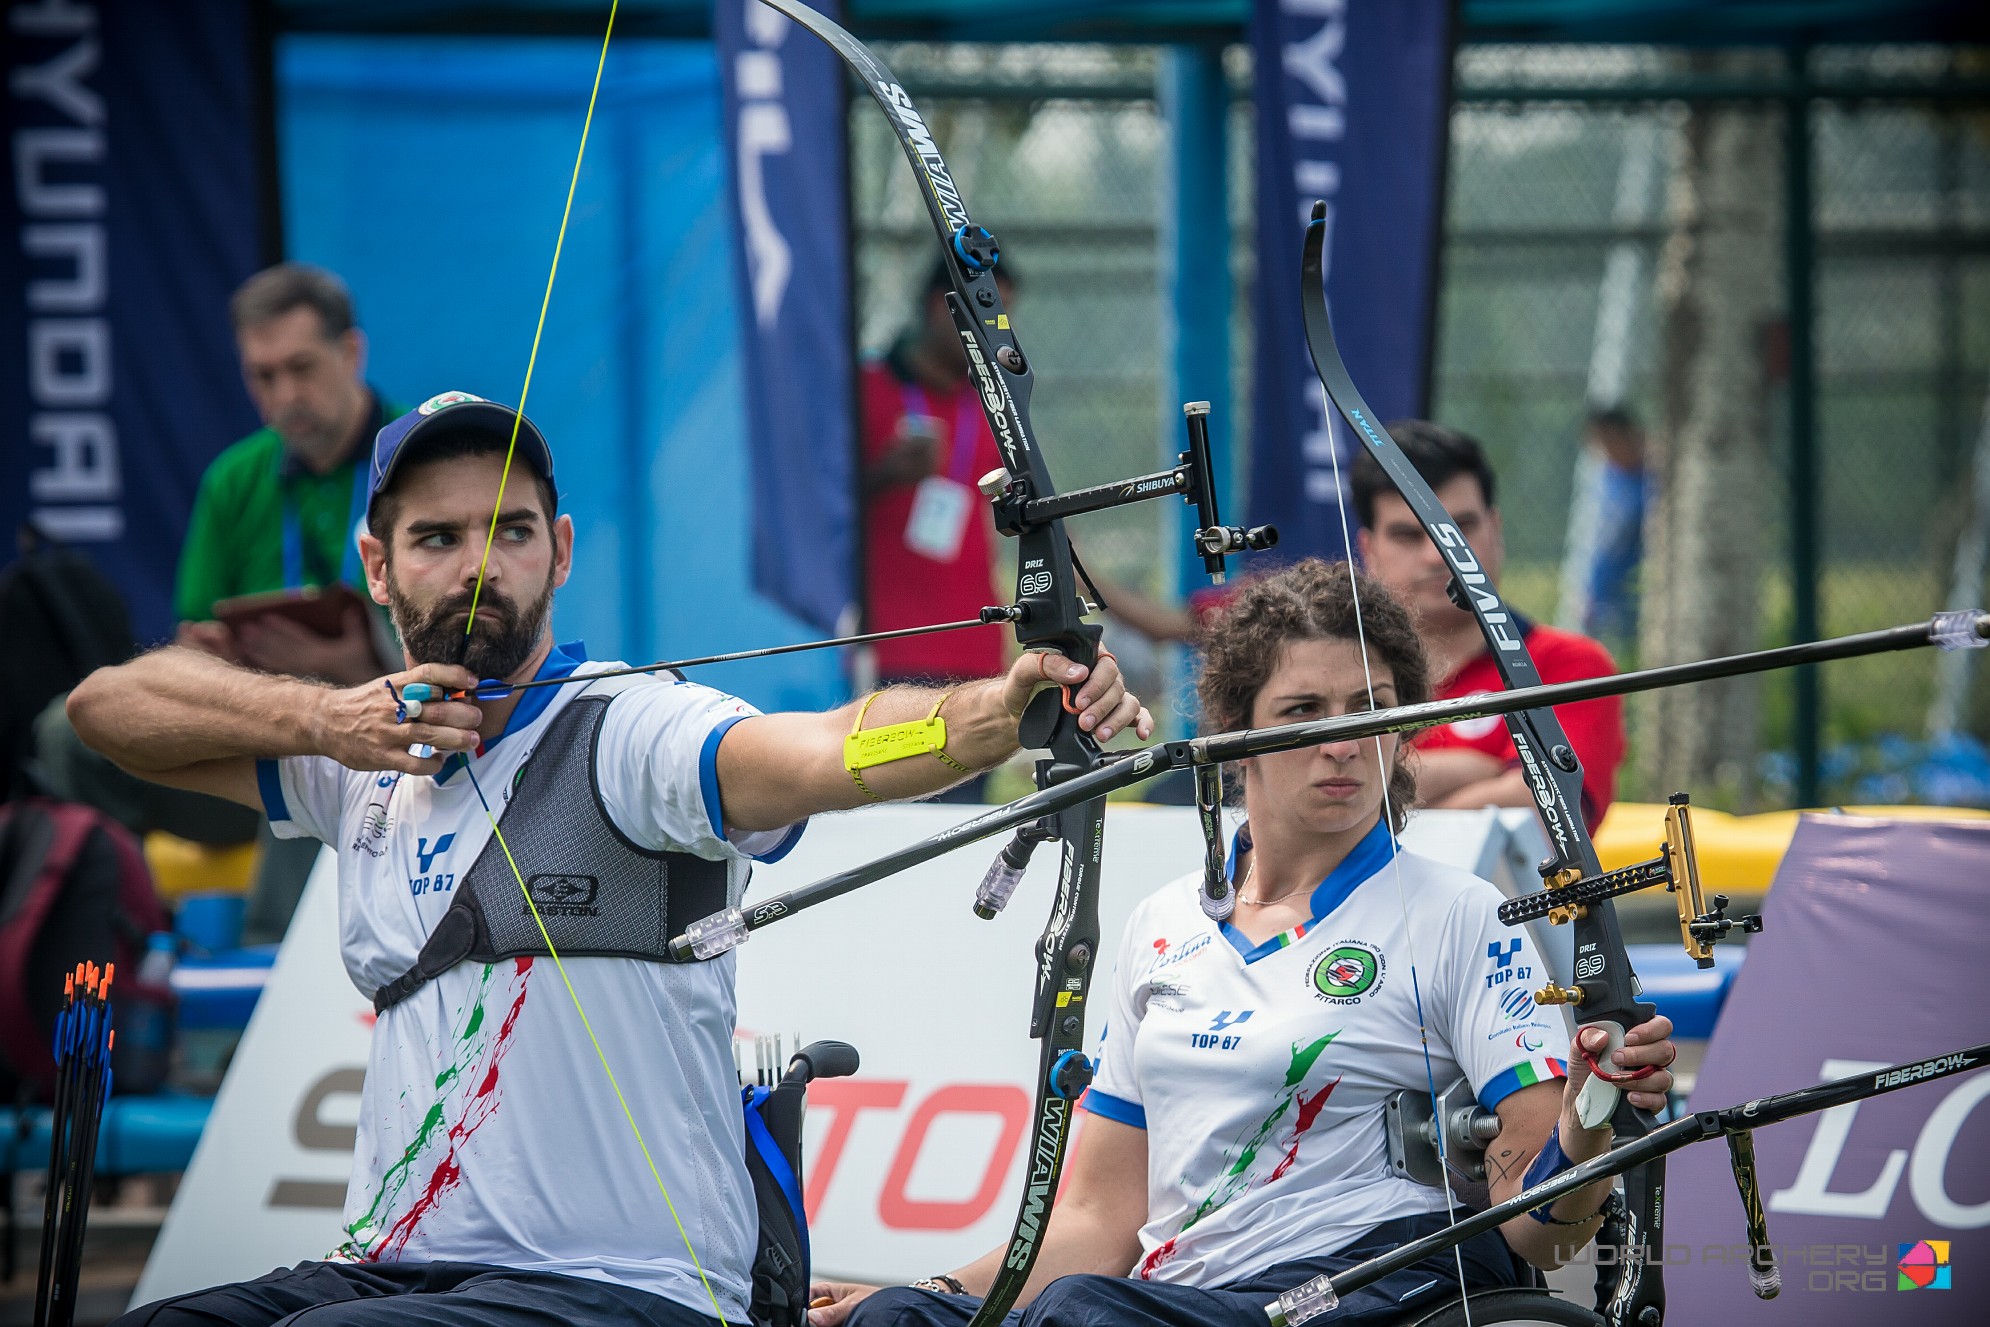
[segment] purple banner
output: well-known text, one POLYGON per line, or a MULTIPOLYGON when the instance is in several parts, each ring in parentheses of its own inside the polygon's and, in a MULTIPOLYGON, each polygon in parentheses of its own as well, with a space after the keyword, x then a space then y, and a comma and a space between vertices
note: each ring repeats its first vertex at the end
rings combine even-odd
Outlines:
MULTIPOLYGON (((1778 1299, 1759 1302, 1749 1289, 1742 1213, 1723 1144, 1692 1146, 1669 1161, 1666 1269, 1669 1320, 1682 1323, 1777 1322, 1860 1327, 1883 1321, 1929 1327, 1983 1323, 1990 1259, 1990 1070, 1934 1082, 1762 1130, 1755 1137, 1769 1236, 1779 1255, 1784 1286, 1778 1299)), ((1990 1040, 1990 911, 1983 892, 1990 877, 1990 825, 1814 816, 1804 818, 1773 882, 1762 935, 1751 943, 1694 1088, 1694 1106, 1724 1106, 1990 1040)))

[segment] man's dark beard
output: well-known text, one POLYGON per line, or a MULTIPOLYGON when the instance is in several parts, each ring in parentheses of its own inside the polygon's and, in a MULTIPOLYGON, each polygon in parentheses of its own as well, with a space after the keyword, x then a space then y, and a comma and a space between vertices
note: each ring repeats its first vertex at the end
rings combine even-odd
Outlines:
POLYGON ((387 573, 393 619, 407 653, 417 662, 460 664, 480 678, 508 678, 528 661, 547 623, 553 589, 551 574, 530 608, 521 613, 515 601, 487 583, 476 603, 473 630, 465 633, 462 615, 471 611, 472 590, 460 591, 427 610, 418 609, 404 596, 389 565, 387 573))

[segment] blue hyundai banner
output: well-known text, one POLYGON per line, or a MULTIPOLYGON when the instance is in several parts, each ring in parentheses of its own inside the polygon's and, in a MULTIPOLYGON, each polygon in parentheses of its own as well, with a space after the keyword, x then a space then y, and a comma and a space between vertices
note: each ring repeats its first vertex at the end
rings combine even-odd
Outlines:
POLYGON ((232 289, 256 268, 261 246, 247 0, 196 0, 168 5, 47 0, 8 6, 0 53, 6 83, 9 167, 0 220, 0 521, 9 545, 23 522, 89 553, 126 595, 140 639, 159 639, 172 630, 172 582, 188 512, 207 461, 257 425, 241 381, 225 308, 232 289))
MULTIPOLYGON (((846 193, 845 74, 830 48, 756 0, 716 0, 714 24, 723 84, 753 492, 752 546, 755 589, 823 631, 835 630, 855 601, 857 526, 851 308, 846 193)), ((828 2, 815 6, 835 19, 841 6, 828 2)))
POLYGON ((1256 0, 1250 31, 1255 59, 1258 187, 1255 380, 1250 520, 1279 526, 1281 555, 1346 556, 1334 463, 1337 455, 1343 483, 1355 443, 1329 407, 1306 350, 1300 302, 1300 258, 1306 219, 1315 200, 1327 203, 1327 295, 1344 358, 1365 399, 1387 420, 1425 413, 1447 125, 1452 0, 1256 0))

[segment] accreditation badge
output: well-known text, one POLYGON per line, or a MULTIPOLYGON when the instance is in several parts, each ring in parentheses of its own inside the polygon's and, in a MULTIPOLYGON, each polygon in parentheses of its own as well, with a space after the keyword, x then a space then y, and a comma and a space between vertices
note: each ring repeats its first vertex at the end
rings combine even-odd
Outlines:
POLYGON ((947 477, 935 475, 923 479, 917 486, 905 528, 905 542, 911 550, 937 562, 951 562, 957 557, 974 510, 975 494, 968 486, 947 477))

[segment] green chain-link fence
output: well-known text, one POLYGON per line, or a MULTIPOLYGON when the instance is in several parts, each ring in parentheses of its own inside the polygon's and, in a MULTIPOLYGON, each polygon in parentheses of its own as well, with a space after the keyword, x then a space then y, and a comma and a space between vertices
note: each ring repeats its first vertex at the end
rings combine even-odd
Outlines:
MULTIPOLYGON (((1990 102, 1953 89, 1990 66, 1967 50, 1887 47, 1697 54, 1648 47, 1472 45, 1458 53, 1433 415, 1485 441, 1502 478, 1512 599, 1541 618, 1556 617, 1585 409, 1600 392, 1657 425, 1661 391, 1660 294, 1670 198, 1688 117, 1717 111, 1754 117, 1781 143, 1792 81, 1800 73, 1828 95, 1810 98, 1817 498, 1812 514, 1818 629, 1832 634, 1918 618, 1942 606, 1957 534, 1969 513, 1969 473, 1990 387, 1990 102), (1707 70, 1723 79, 1719 98, 1706 93, 1707 70), (1601 329, 1615 318, 1626 332, 1619 344, 1601 329)), ((917 95, 971 203, 1024 273, 1017 318, 1038 370, 1036 423, 1053 444, 1060 486, 1090 483, 1150 468, 1179 427, 1175 403, 1161 401, 1163 335, 1158 263, 1166 130, 1151 92, 1160 56, 1152 47, 897 45, 882 52, 917 95)), ((851 116, 861 338, 870 352, 888 345, 933 261, 930 235, 896 145, 869 105, 851 116)), ((1826 673, 1821 718, 1826 797, 1916 796, 1917 788, 1858 777, 1918 753, 1874 754, 1873 738, 1923 736, 1936 674, 1928 657, 1905 657, 1826 673)), ((1734 571, 1763 578, 1762 644, 1785 641, 1793 630, 1787 308, 1780 298, 1762 325, 1770 476, 1760 513, 1766 564, 1734 571)), ((1161 513, 1138 507, 1085 519, 1080 536, 1093 567, 1115 580, 1158 592, 1168 584, 1161 513)), ((1231 194, 1239 297, 1233 328, 1238 406, 1248 404, 1251 160, 1247 101, 1236 111, 1231 194)), ((1787 799, 1796 709, 1790 680, 1777 678, 1762 688, 1765 797, 1787 799)), ((1990 688, 1978 682, 1963 711, 1967 731, 1990 734, 1990 688)), ((1228 62, 1246 87, 1248 54, 1237 49, 1228 62)), ((1764 258, 1779 268, 1787 256, 1778 232, 1764 258)), ((1232 420, 1243 454, 1249 419, 1232 420)), ((1614 642, 1631 663, 1635 641, 1614 642)), ((1781 199, 1782 179, 1760 182, 1781 199)))

